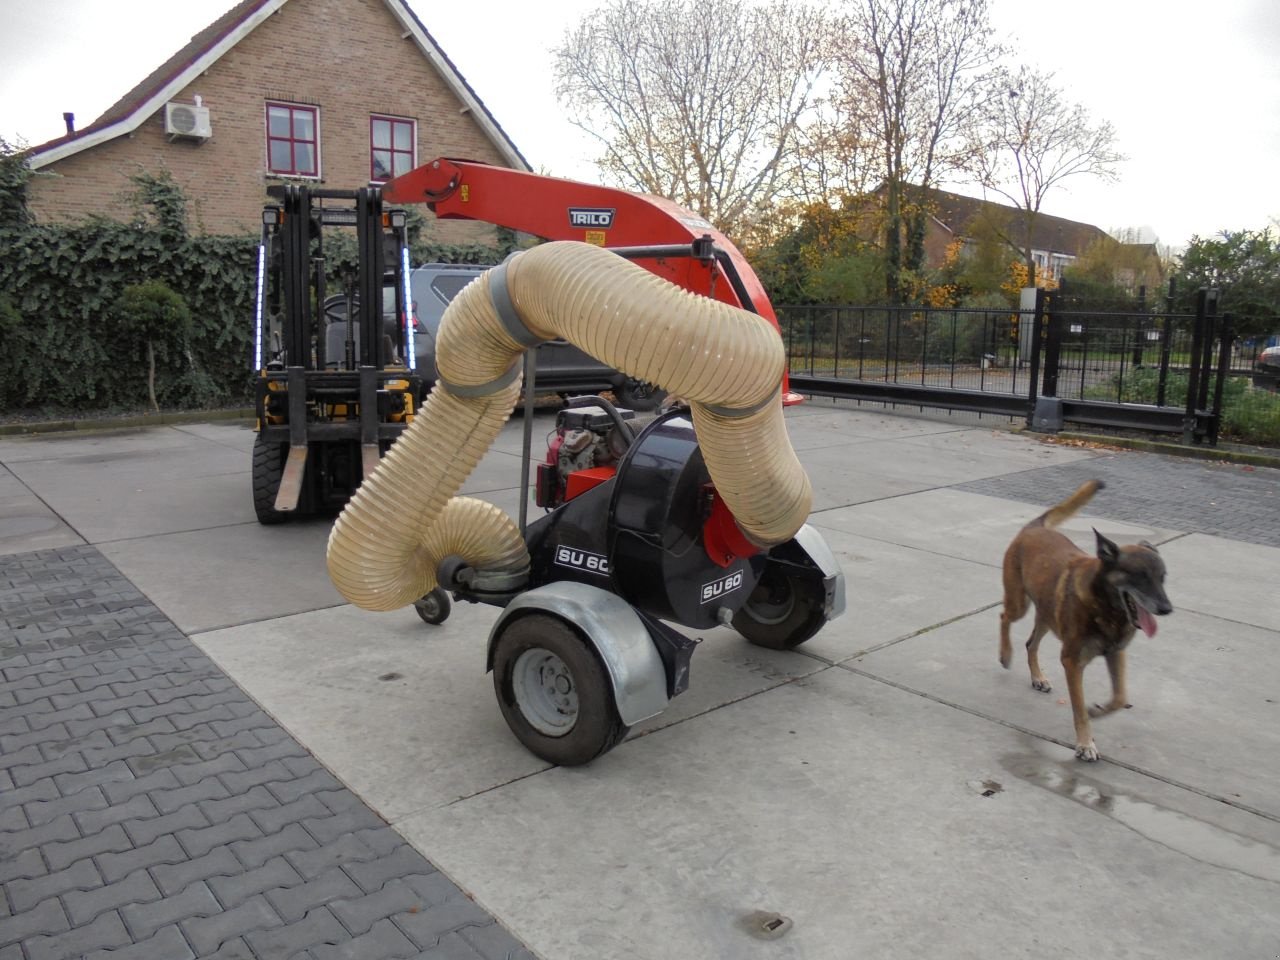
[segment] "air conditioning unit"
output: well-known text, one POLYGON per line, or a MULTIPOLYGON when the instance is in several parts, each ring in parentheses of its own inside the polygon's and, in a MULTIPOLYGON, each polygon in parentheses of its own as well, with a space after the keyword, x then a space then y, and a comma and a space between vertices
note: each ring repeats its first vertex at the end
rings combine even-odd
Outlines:
POLYGON ((171 139, 182 137, 205 140, 212 136, 209 108, 201 105, 175 102, 165 103, 165 132, 171 139))

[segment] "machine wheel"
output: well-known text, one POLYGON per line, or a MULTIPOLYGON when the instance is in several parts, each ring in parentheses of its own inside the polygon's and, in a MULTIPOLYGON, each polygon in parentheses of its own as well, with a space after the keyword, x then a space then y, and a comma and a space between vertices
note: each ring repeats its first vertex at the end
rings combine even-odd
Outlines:
POLYGON ((639 412, 645 412, 656 410, 668 393, 650 383, 629 378, 615 388, 613 392, 619 406, 639 412))
POLYGON ((424 622, 431 625, 437 625, 442 623, 450 616, 452 605, 451 600, 447 592, 441 588, 437 587, 418 600, 414 602, 415 611, 424 622))
POLYGON ((286 458, 287 445, 266 442, 260 434, 255 439, 252 466, 253 499, 255 512, 258 522, 265 525, 282 523, 289 518, 289 514, 275 510, 274 503, 278 492, 286 458))
POLYGON ((588 763, 620 743, 629 729, 618 716, 610 680, 597 655, 575 631, 558 618, 543 614, 530 614, 511 621, 495 639, 493 673, 495 690, 501 711, 513 733, 536 756, 553 764, 572 766, 588 763))
POLYGON ((762 647, 780 650, 793 649, 814 636, 826 622, 823 606, 825 597, 823 585, 815 579, 795 576, 778 565, 769 565, 753 590, 746 603, 733 617, 732 626, 749 642, 762 647))

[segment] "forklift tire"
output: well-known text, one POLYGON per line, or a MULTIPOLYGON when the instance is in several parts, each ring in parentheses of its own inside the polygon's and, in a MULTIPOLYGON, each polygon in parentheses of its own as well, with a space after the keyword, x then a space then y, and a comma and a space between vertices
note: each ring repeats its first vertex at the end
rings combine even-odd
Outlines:
POLYGON ((748 642, 761 647, 778 650, 793 649, 813 637, 826 622, 823 584, 816 579, 790 575, 780 566, 770 564, 750 595, 746 603, 733 617, 732 625, 748 642))
POLYGON ((648 412, 658 408, 668 393, 651 383, 629 378, 615 388, 613 392, 619 406, 638 412, 648 412))
POLYGON ((554 616, 537 613, 512 619, 495 638, 493 650, 494 687, 501 711, 513 733, 533 754, 550 763, 565 766, 583 765, 613 749, 630 731, 618 715, 610 680, 596 652, 565 622, 554 616))
POLYGON ((414 602, 414 609, 423 622, 430 625, 437 625, 443 623, 450 616, 452 604, 448 593, 441 588, 437 587, 418 600, 414 602))
POLYGON ((274 505, 282 477, 287 451, 287 444, 266 442, 259 434, 254 441, 252 468, 253 500, 256 517, 259 523, 265 525, 282 523, 289 519, 289 514, 275 510, 274 505))

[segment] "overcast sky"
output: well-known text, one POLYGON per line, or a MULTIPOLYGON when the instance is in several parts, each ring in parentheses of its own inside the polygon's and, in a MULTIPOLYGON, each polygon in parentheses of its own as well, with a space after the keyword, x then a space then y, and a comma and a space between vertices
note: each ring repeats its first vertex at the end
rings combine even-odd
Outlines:
MULTIPOLYGON (((1051 192, 1043 205, 1046 212, 1113 230, 1144 227, 1163 243, 1179 248, 1196 233, 1206 237, 1224 229, 1261 228, 1280 216, 1280 5, 1273 0, 1080 0, 1048 7, 1015 0, 991 0, 995 28, 1019 49, 1022 61, 1052 71, 1069 96, 1115 126, 1121 151, 1129 156, 1114 186, 1078 177, 1051 192)), ((78 126, 86 125, 235 2, 227 0, 0 0, 0 136, 36 144, 63 134, 62 112, 75 112, 78 126)), ((536 170, 595 182, 591 141, 564 120, 554 98, 550 50, 597 0, 490 0, 462 6, 410 0, 411 6, 536 170)))

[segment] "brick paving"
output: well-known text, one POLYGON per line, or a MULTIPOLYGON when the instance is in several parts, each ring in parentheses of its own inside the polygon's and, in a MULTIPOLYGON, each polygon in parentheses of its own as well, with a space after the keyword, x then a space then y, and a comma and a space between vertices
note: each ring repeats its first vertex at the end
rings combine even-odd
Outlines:
POLYGON ((534 956, 349 791, 249 698, 92 546, 79 546, 0 558, 0 960, 246 958, 485 960, 531 960, 534 956))
POLYGON ((1120 455, 1106 455, 1062 465, 1041 468, 955 485, 954 489, 1047 506, 1063 499, 1087 479, 1098 477, 1108 482, 1105 490, 1098 494, 1088 509, 1093 513, 1115 519, 1204 534, 1268 546, 1280 546, 1280 470, 1265 467, 1251 468, 1233 464, 1194 461, 1169 456, 1128 452, 1120 455))

